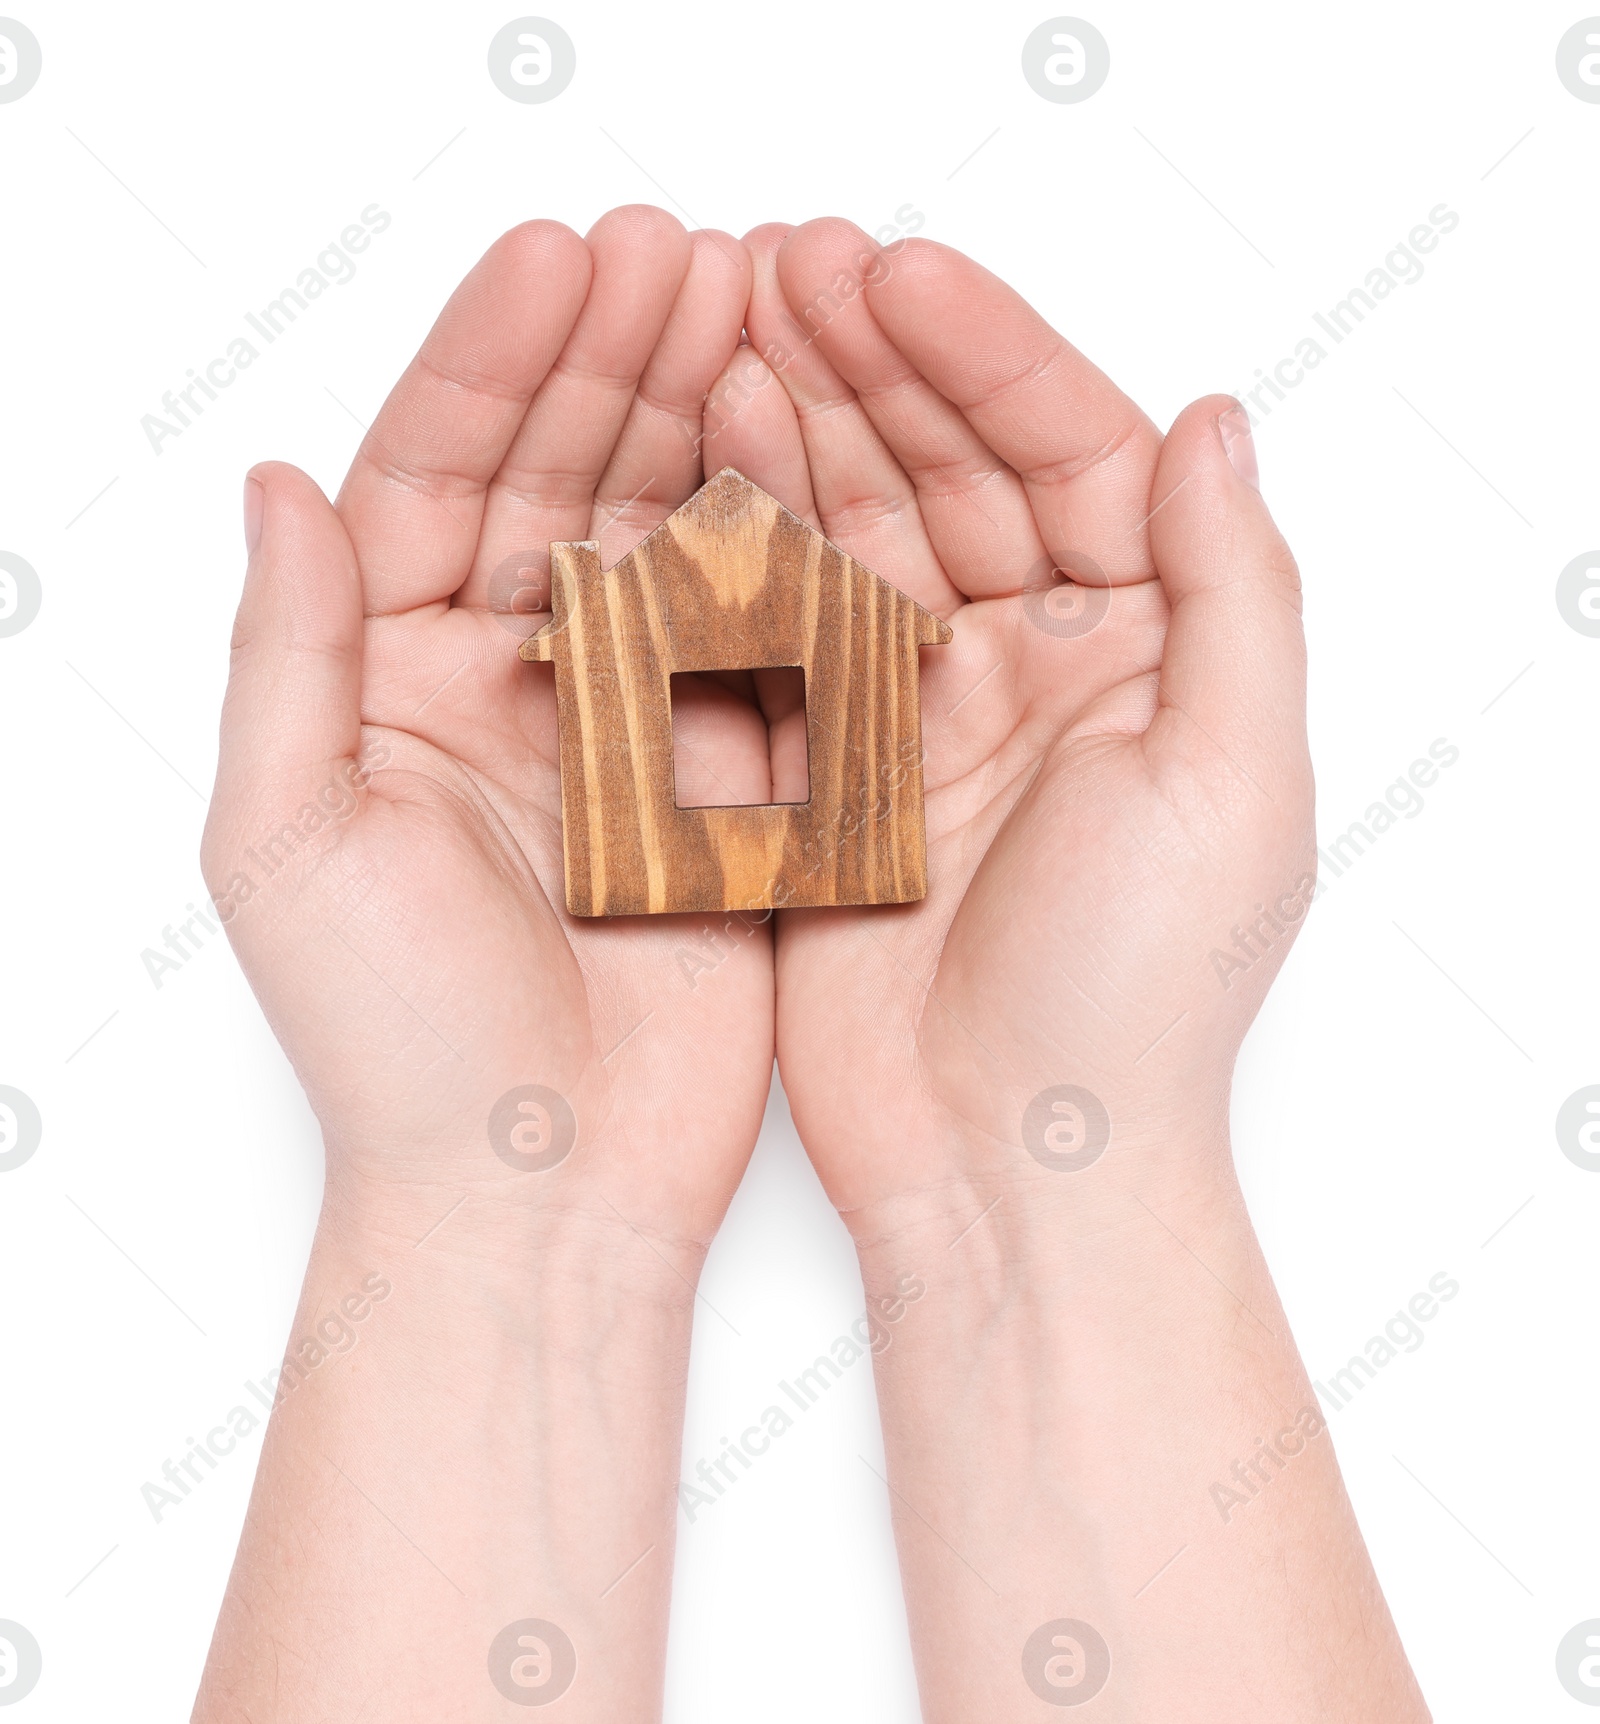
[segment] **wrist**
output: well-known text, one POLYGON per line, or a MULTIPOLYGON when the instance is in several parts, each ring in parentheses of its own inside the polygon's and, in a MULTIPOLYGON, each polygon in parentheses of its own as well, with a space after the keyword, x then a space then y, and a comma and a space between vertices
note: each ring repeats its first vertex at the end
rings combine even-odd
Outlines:
POLYGON ((300 1321, 375 1274, 395 1289, 386 1317, 398 1346, 495 1347, 547 1349, 554 1344, 575 1357, 605 1355, 651 1376, 683 1375, 703 1250, 696 1242, 642 1231, 592 1192, 533 1200, 509 1193, 496 1182, 383 1185, 341 1177, 329 1179, 302 1295, 300 1321))
POLYGON ((195 1716, 351 1717, 376 1668, 407 1673, 391 1685, 406 1716, 485 1715, 509 1665, 529 1624, 548 1624, 575 1650, 583 1719, 644 1716, 659 1688, 677 1509, 678 1454, 692 1317, 694 1265, 679 1273, 665 1253, 599 1206, 495 1204, 481 1188, 389 1184, 376 1194, 340 1170, 331 1179, 281 1370, 258 1385, 274 1403, 246 1534, 212 1654, 213 1681, 195 1716), (290 1636, 301 1653, 281 1669, 271 1650, 290 1636), (510 1634, 516 1642, 499 1666, 484 1667, 510 1634), (350 1645, 367 1649, 360 1670, 347 1661, 350 1645))
MULTIPOLYGON (((947 1126, 937 1152, 920 1158, 927 1173, 914 1185, 867 1182, 868 1198, 843 1215, 866 1270, 912 1265, 923 1274, 936 1266, 956 1277, 1059 1274, 1070 1265, 1084 1272, 1095 1263, 1113 1264, 1135 1249, 1143 1225, 1161 1217, 1181 1232, 1249 1225, 1240 1199, 1225 1118, 1138 1118, 1130 1110, 1096 1111, 1093 1098, 1057 1085, 1026 1113, 1007 1141, 957 1120, 947 1126)), ((892 1168, 899 1157, 895 1146, 879 1143, 848 1151, 858 1164, 892 1168)))

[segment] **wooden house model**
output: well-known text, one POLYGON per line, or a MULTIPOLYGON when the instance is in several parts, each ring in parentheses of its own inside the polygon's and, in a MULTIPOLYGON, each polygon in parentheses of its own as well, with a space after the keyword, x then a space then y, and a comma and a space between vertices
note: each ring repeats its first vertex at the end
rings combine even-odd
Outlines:
POLYGON ((856 561, 738 472, 725 467, 613 568, 602 571, 597 542, 551 544, 551 621, 522 644, 521 657, 555 666, 567 903, 572 915, 593 916, 909 902, 926 895, 926 870, 918 648, 951 640, 949 626, 856 561), (803 803, 679 808, 675 792, 670 678, 672 674, 791 666, 804 671, 810 799, 803 803))

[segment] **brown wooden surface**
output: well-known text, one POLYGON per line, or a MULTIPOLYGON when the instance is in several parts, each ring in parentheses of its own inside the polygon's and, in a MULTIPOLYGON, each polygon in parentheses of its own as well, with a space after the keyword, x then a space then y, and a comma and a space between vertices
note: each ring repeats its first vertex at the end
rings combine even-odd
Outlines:
POLYGON ((860 565, 731 468, 725 469, 611 570, 602 572, 596 543, 552 544, 552 621, 521 646, 524 659, 553 663, 556 671, 568 909, 583 916, 907 902, 927 892, 917 649, 951 639, 949 626, 860 565), (810 801, 804 804, 682 808, 675 806, 670 674, 799 665, 805 672, 810 801))

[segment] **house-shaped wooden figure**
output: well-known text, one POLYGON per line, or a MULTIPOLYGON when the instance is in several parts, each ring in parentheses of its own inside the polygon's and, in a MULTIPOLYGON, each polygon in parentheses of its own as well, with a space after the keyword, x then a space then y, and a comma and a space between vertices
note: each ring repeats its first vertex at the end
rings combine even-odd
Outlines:
POLYGON ((551 621, 520 647, 523 659, 553 663, 557 691, 567 904, 571 914, 589 916, 909 902, 926 895, 926 868, 918 648, 950 641, 949 626, 843 552, 732 468, 722 470, 613 568, 602 571, 598 542, 551 544, 551 621), (670 681, 672 674, 790 666, 805 672, 810 798, 806 803, 685 808, 676 806, 670 681))

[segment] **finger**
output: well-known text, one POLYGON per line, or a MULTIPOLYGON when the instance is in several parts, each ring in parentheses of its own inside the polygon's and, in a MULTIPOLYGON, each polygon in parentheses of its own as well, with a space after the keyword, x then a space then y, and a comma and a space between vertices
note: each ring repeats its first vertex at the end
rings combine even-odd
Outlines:
POLYGON ((567 342, 536 395, 489 490, 479 549, 460 603, 487 606, 494 571, 512 557, 537 578, 547 580, 549 542, 587 539, 597 489, 633 404, 636 388, 661 336, 690 264, 691 246, 687 232, 671 214, 648 206, 627 206, 604 214, 587 236, 594 271, 588 295, 567 342))
MULTIPOLYGON (((704 470, 711 474, 731 466, 755 482, 807 524, 823 531, 812 489, 810 468, 796 410, 778 377, 751 345, 742 345, 712 387, 705 408, 704 470)), ((732 692, 759 707, 769 726, 773 801, 805 801, 809 795, 804 682, 787 668, 715 674, 732 692)))
POLYGON ((339 496, 338 507, 358 553, 368 614, 390 614, 449 597, 472 566, 488 483, 500 466, 530 402, 573 328, 590 281, 590 255, 577 235, 559 223, 538 220, 513 229, 496 242, 455 291, 418 353, 389 396, 364 439, 339 496))
POLYGON ((963 414, 940 394, 884 333, 861 287, 864 281, 881 282, 893 273, 898 247, 880 250, 863 230, 842 219, 809 222, 788 235, 777 254, 778 279, 791 314, 810 331, 817 346, 856 399, 901 470, 912 480, 932 547, 955 585, 969 598, 1013 594, 1040 580, 1047 554, 1024 486, 1013 470, 990 449, 963 414))
POLYGON ((794 407, 810 468, 813 493, 824 533, 846 552, 928 608, 946 616, 963 602, 931 546, 919 512, 916 490, 857 399, 814 340, 813 320, 828 316, 827 304, 807 305, 798 316, 787 303, 778 280, 777 254, 788 230, 772 224, 745 236, 753 264, 752 292, 746 322, 751 342, 776 372, 794 407))
POLYGON ((205 874, 217 889, 239 864, 235 843, 240 832, 264 833, 295 819, 302 806, 334 786, 359 749, 362 645, 362 587, 355 553, 341 519, 313 481, 293 466, 269 462, 253 469, 246 483, 247 540, 254 522, 260 529, 249 559, 233 636, 229 679, 223 711, 218 770, 207 834, 205 874))
POLYGON ((1171 608, 1158 692, 1159 708, 1146 736, 1146 748, 1159 756, 1180 757, 1239 780, 1277 801, 1284 787, 1308 789, 1305 737, 1305 654, 1297 567, 1254 482, 1255 458, 1247 417, 1232 397, 1210 396, 1185 408, 1165 440, 1151 498, 1153 552, 1171 608))
POLYGON ((767 722, 771 780, 771 800, 775 803, 805 803, 810 798, 805 679, 802 667, 784 667, 756 671, 756 699, 767 722))
POLYGON ((804 443, 795 409, 777 376, 751 345, 741 345, 710 389, 704 411, 703 468, 713 476, 724 467, 733 466, 811 526, 821 530, 804 443))
POLYGON ((962 254, 933 241, 907 240, 886 278, 867 284, 868 303, 887 337, 934 387, 961 410, 983 442, 1020 475, 1049 553, 1063 567, 1086 555, 1114 585, 1150 578, 1153 573, 1146 516, 1150 481, 1162 440, 1154 427, 1132 402, 1039 316, 1014 290, 962 254))
POLYGON ((743 245, 729 234, 705 230, 692 233, 689 268, 659 340, 643 372, 617 444, 598 483, 587 537, 601 541, 603 566, 610 567, 691 495, 704 477, 701 461, 703 411, 709 390, 738 347, 750 288, 750 258, 743 245))

